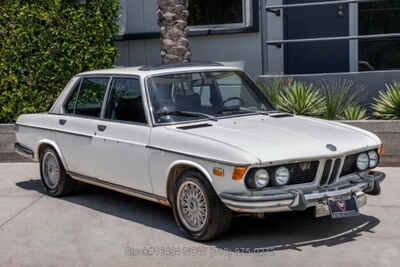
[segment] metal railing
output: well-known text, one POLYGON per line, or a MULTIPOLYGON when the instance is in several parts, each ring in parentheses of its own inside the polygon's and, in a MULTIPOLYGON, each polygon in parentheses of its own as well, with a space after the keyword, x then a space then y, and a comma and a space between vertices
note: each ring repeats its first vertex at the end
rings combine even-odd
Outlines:
MULTIPOLYGON (((266 41, 266 44, 275 46, 280 47, 284 44, 295 43, 320 42, 324 41, 351 40, 368 40, 385 39, 389 39, 400 38, 400 33, 391 33, 389 34, 382 34, 362 35, 344 36, 330 37, 310 38, 298 39, 276 40, 272 40, 266 41)), ((281 14, 280 10, 290 8, 308 7, 317 6, 333 5, 348 4, 385 1, 383 0, 337 0, 339 1, 320 2, 304 3, 296 4, 276 5, 266 6, 266 11, 273 13, 278 16, 282 15, 281 14)))
POLYGON ((338 1, 318 2, 304 3, 296 4, 276 5, 270 6, 266 6, 266 10, 269 11, 276 9, 283 9, 290 8, 303 7, 316 6, 333 5, 344 4, 359 3, 374 2, 385 1, 383 0, 336 0, 338 1))

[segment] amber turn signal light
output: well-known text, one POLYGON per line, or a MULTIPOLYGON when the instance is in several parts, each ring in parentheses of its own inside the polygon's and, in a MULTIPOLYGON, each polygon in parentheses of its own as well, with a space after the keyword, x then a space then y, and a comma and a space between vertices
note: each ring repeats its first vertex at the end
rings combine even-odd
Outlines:
POLYGON ((382 156, 384 149, 384 148, 383 144, 382 144, 379 149, 379 152, 378 153, 380 157, 382 156))
POLYGON ((213 174, 216 176, 222 176, 220 177, 224 176, 224 170, 221 168, 217 168, 217 167, 213 169, 213 174))
POLYGON ((235 167, 234 171, 233 172, 232 179, 235 180, 241 180, 244 176, 245 173, 247 169, 247 167, 235 167))

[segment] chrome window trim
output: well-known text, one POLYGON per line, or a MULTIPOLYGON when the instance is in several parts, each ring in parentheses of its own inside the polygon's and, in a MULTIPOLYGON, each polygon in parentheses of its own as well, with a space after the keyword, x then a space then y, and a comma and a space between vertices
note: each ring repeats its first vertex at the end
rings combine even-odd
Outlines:
POLYGON ((106 93, 105 98, 106 105, 104 106, 104 110, 102 110, 102 115, 101 119, 105 121, 113 122, 118 123, 122 123, 136 125, 146 126, 150 127, 151 125, 149 119, 147 102, 147 98, 145 95, 146 93, 143 87, 141 76, 132 74, 133 75, 125 74, 112 74, 109 86, 107 89, 106 93), (117 120, 113 119, 109 119, 104 117, 105 115, 106 109, 110 95, 112 88, 111 88, 113 80, 116 79, 121 79, 119 78, 126 79, 137 79, 140 85, 141 96, 143 104, 143 107, 146 119, 146 123, 134 122, 117 120))
MULTIPOLYGON (((111 75, 97 74, 95 75, 78 75, 75 77, 79 77, 80 81, 79 88, 77 89, 78 91, 78 97, 75 103, 74 108, 74 112, 72 113, 66 113, 65 106, 71 96, 75 91, 74 89, 70 90, 69 94, 65 98, 62 105, 62 115, 72 115, 77 117, 94 118, 94 119, 98 118, 102 118, 102 116, 104 105, 105 99, 106 101, 107 92, 111 82, 111 75), (84 79, 89 79, 91 78, 103 78, 108 79, 107 87, 105 92, 103 98, 101 109, 99 117, 92 116, 80 115, 75 114, 76 109, 77 101, 79 97, 84 79)), ((56 113, 51 113, 54 114, 56 113)))
POLYGON ((93 77, 98 78, 108 78, 109 80, 103 101, 100 117, 87 116, 71 113, 67 113, 65 110, 65 106, 71 96, 75 90, 70 90, 69 94, 65 98, 62 105, 62 113, 49 113, 49 115, 53 115, 66 116, 80 118, 89 119, 93 119, 105 122, 112 122, 131 125, 152 127, 152 125, 149 119, 149 114, 147 102, 146 92, 143 87, 141 75, 131 74, 109 74, 111 75, 103 74, 89 74, 91 75, 80 74, 80 75, 75 76, 79 78, 79 83, 78 93, 80 93, 80 89, 84 78, 89 78, 93 77), (136 79, 139 81, 141 88, 143 105, 144 111, 146 115, 146 119, 147 123, 131 122, 125 121, 115 120, 104 118, 105 109, 106 105, 105 104, 108 99, 111 88, 113 78, 125 78, 136 79))

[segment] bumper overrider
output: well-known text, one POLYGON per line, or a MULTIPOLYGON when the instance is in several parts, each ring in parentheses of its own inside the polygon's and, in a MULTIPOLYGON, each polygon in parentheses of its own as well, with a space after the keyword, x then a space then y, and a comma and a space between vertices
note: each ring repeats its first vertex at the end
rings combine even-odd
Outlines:
POLYGON ((311 189, 301 189, 285 190, 280 193, 270 194, 265 193, 264 195, 230 193, 226 192, 221 193, 220 197, 226 206, 232 210, 239 212, 254 213, 262 213, 297 210, 301 211, 307 208, 327 203, 328 199, 332 199, 355 195, 361 207, 367 200, 361 200, 363 195, 365 199, 364 193, 372 195, 379 195, 381 191, 380 184, 385 178, 384 172, 371 171, 363 177, 356 175, 351 179, 345 182, 311 189))

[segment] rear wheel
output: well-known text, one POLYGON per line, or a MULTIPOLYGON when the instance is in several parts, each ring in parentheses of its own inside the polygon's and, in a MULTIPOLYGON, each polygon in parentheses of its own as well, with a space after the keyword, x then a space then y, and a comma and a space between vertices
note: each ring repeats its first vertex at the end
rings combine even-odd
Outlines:
POLYGON ((58 154, 56 152, 53 148, 47 147, 41 155, 40 160, 40 170, 42 183, 45 189, 48 194, 55 197, 59 197, 67 195, 72 193, 78 186, 78 182, 69 177, 65 170, 63 165, 59 158, 58 154))
POLYGON ((174 195, 173 207, 175 219, 181 231, 189 238, 198 241, 206 241, 214 239, 229 230, 232 218, 232 213, 221 201, 204 175, 197 171, 190 170, 182 173, 176 183, 176 191, 174 195))

